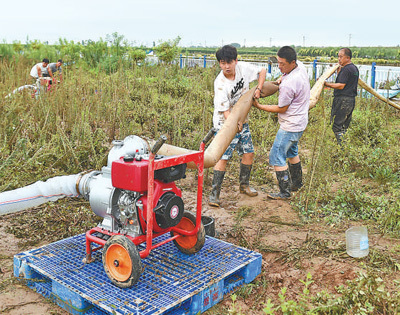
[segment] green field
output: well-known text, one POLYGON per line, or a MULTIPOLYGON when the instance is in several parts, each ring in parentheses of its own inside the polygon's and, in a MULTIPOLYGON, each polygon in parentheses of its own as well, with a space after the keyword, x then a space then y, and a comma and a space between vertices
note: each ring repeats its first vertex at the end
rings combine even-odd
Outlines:
MULTIPOLYGON (((80 44, 68 42, 50 46, 40 43, 1 45, 0 74, 1 119, 0 124, 0 191, 6 191, 59 175, 72 174, 91 169, 100 169, 105 163, 111 141, 131 134, 154 139, 164 134, 168 136, 168 143, 189 149, 197 149, 201 140, 212 125, 213 101, 213 83, 219 68, 180 69, 177 65, 163 64, 153 66, 137 65, 142 48, 126 47, 115 38, 111 46, 103 42, 80 44), (6 95, 19 86, 30 83, 29 71, 33 64, 45 56, 54 61, 59 58, 65 59, 64 81, 49 93, 43 93, 37 100, 25 91, 6 99, 6 95)), ((296 299, 285 300, 281 295, 270 297, 278 308, 275 314, 384 314, 400 313, 400 303, 398 286, 400 263, 400 161, 400 112, 373 98, 358 98, 352 122, 342 150, 337 145, 329 123, 331 96, 329 91, 325 91, 316 107, 310 111, 310 120, 300 145, 300 153, 305 169, 305 186, 290 203, 305 225, 314 224, 322 228, 344 226, 352 222, 367 225, 372 232, 392 238, 394 244, 389 250, 378 249, 358 267, 364 271, 364 275, 354 279, 337 293, 313 294, 306 290, 296 299)), ((53 224, 50 217, 44 226, 42 212, 21 216, 22 221, 8 230, 21 237, 34 233, 33 242, 23 246, 35 246, 41 239, 40 235, 45 235, 48 242, 83 232, 96 221, 87 203, 80 204, 78 221, 65 201, 57 205, 64 216, 53 224)), ((250 124, 256 151, 256 157, 252 179, 254 186, 274 186, 273 172, 268 171, 268 154, 278 128, 277 117, 252 110, 250 124)), ((258 281, 256 285, 242 289, 234 299, 245 300, 252 288, 261 293, 269 284, 258 281)), ((222 307, 222 313, 240 314, 233 302, 222 307)), ((230 173, 237 175, 239 159, 233 159, 230 173)), ((261 100, 269 104, 277 104, 277 95, 261 100)), ((261 301, 253 309, 261 313, 267 302, 261 301)), ((255 248, 267 256, 269 249, 261 246, 255 248)), ((5 279, 0 285, 3 289, 13 281, 5 279)), ((238 52, 244 55, 254 51, 249 48, 238 52)), ((239 236, 235 242, 241 245, 239 236)))

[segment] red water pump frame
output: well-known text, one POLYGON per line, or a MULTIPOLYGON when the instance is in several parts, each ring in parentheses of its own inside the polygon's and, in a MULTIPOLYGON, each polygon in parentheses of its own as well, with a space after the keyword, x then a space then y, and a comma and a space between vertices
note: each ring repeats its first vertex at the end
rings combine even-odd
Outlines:
POLYGON ((144 235, 133 237, 125 234, 115 233, 109 231, 98 227, 93 228, 86 233, 86 262, 89 263, 93 261, 92 257, 92 253, 104 247, 107 241, 92 234, 97 232, 110 236, 119 235, 123 235, 133 242, 136 246, 145 242, 147 247, 139 252, 140 258, 144 258, 148 256, 152 250, 174 240, 176 240, 183 236, 192 236, 199 232, 202 225, 201 218, 203 181, 204 171, 204 149, 207 142, 211 139, 215 132, 212 128, 200 144, 200 151, 195 151, 190 153, 168 157, 163 157, 159 159, 155 159, 156 153, 165 141, 167 137, 161 137, 150 151, 148 161, 142 160, 141 162, 148 162, 147 191, 147 210, 146 217, 147 227, 144 235), (196 220, 194 229, 190 230, 185 230, 176 226, 168 228, 159 233, 153 231, 153 219, 154 202, 154 186, 155 182, 154 175, 154 171, 190 162, 194 163, 198 169, 197 180, 197 197, 196 220), (153 244, 153 238, 169 232, 173 232, 174 235, 158 243, 153 244), (92 249, 92 243, 100 245, 92 249))

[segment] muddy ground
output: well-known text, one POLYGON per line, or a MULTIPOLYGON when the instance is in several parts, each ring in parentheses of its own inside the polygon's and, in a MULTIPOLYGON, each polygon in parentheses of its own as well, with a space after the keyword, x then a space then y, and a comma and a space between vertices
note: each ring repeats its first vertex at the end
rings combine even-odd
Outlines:
MULTIPOLYGON (((287 201, 275 201, 267 199, 266 192, 272 188, 277 189, 274 182, 270 186, 256 187, 260 195, 252 198, 239 194, 237 180, 228 174, 221 195, 222 204, 220 208, 211 208, 207 204, 209 184, 203 202, 203 214, 214 217, 216 222, 217 238, 263 253, 262 272, 254 282, 264 283, 262 289, 238 300, 235 308, 246 314, 263 314, 262 306, 269 298, 278 301, 278 294, 284 287, 288 288, 286 295, 288 299, 297 299, 305 286, 299 280, 306 280, 307 272, 311 273, 313 282, 310 287, 312 295, 323 290, 336 294, 335 287, 355 278, 362 269, 359 265, 362 261, 349 257, 345 251, 345 230, 349 227, 349 223, 338 226, 312 221, 307 222, 302 220, 287 201)), ((6 227, 16 220, 17 214, 0 217, 0 232, 1 236, 0 249, 0 313, 13 315, 28 314, 36 315, 51 314, 68 314, 64 310, 30 289, 13 277, 13 255, 28 249, 19 247, 19 240, 13 235, 6 232, 6 227)), ((387 238, 369 229, 369 238, 370 248, 378 248, 388 250, 400 244, 398 240, 387 238)), ((193 178, 189 177, 181 183, 186 209, 195 208, 196 188, 193 178)), ((220 303, 205 314, 225 314, 231 306, 232 300, 229 296, 220 303)), ((44 238, 39 245, 47 244, 44 238)))

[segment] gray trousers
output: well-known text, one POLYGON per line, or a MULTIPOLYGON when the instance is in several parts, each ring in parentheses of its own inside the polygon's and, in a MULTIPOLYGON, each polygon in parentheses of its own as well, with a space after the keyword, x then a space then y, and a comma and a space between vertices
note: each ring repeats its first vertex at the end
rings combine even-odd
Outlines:
POLYGON ((355 105, 355 97, 342 96, 338 96, 333 98, 331 113, 331 117, 332 129, 334 133, 343 132, 344 134, 348 128, 352 118, 352 113, 354 109, 355 105))

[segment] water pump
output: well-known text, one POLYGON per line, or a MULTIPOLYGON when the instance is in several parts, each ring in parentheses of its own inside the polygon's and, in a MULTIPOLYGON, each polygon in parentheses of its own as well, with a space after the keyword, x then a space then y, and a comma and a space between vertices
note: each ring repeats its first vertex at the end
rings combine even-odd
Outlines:
POLYGON ((205 240, 205 231, 201 219, 201 207, 203 180, 204 154, 205 144, 210 140, 214 133, 213 128, 201 143, 200 150, 180 155, 167 157, 155 154, 167 139, 162 136, 156 143, 151 150, 147 147, 147 142, 136 136, 130 136, 121 141, 113 141, 114 147, 109 153, 107 166, 103 167, 101 172, 96 171, 84 176, 78 181, 77 186, 81 188, 80 194, 89 200, 92 210, 104 219, 99 225, 86 233, 86 255, 85 262, 89 263, 93 261, 92 253, 102 248, 102 260, 105 271, 112 283, 123 288, 130 287, 138 281, 141 271, 141 258, 147 257, 151 250, 172 240, 180 251, 186 254, 193 254, 197 252, 203 247, 205 240), (185 177, 186 167, 189 162, 196 164, 198 172, 197 208, 195 214, 185 210, 181 191, 174 182, 185 177), (169 232, 169 238, 156 244, 152 242, 153 238, 169 232), (138 251, 138 245, 146 243, 145 249, 138 251))

